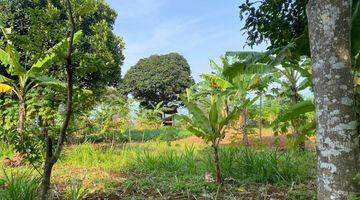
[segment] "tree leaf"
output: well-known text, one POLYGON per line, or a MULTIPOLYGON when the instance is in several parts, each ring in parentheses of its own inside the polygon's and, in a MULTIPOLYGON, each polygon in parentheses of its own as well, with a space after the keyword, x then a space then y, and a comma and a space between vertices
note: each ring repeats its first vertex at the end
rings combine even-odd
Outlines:
POLYGON ((14 45, 9 42, 8 43, 5 50, 8 56, 7 61, 4 61, 9 65, 8 72, 12 75, 21 76, 25 74, 26 74, 26 70, 19 64, 20 55, 18 51, 16 50, 14 45))
POLYGON ((192 116, 192 125, 198 127, 204 131, 205 132, 210 133, 212 132, 212 128, 210 123, 209 120, 201 109, 195 104, 190 102, 185 99, 182 99, 185 105, 189 112, 192 116))
MULTIPOLYGON (((34 63, 28 72, 27 71, 27 76, 33 76, 37 74, 39 74, 44 70, 51 66, 54 62, 68 51, 68 40, 67 38, 62 40, 47 51, 45 52, 45 56, 34 63)), ((74 34, 74 45, 78 42, 82 35, 82 31, 79 31, 74 34)))
POLYGON ((212 83, 213 87, 220 88, 222 90, 226 90, 228 88, 232 87, 232 84, 226 80, 216 75, 210 74, 202 74, 201 77, 206 80, 212 83))
POLYGON ((212 95, 211 100, 211 105, 209 113, 209 118, 211 126, 214 131, 215 132, 219 132, 218 119, 219 121, 219 115, 221 104, 219 103, 220 101, 218 96, 216 95, 212 95))
POLYGON ((0 74, 0 83, 7 83, 12 81, 12 80, 0 74))
POLYGON ((2 93, 11 92, 13 88, 10 86, 9 85, 0 83, 0 93, 2 93))
POLYGON ((5 50, 0 49, 0 60, 2 64, 2 65, 6 66, 10 64, 9 60, 10 58, 10 57, 7 52, 3 51, 5 50))
POLYGON ((298 118, 301 115, 310 112, 314 112, 315 110, 315 106, 313 102, 309 100, 307 101, 303 101, 294 105, 290 109, 285 112, 285 114, 279 116, 271 125, 271 126, 275 126, 277 124, 281 122, 284 122, 298 118))
POLYGON ((237 119, 240 115, 242 111, 245 108, 239 107, 235 107, 229 114, 227 117, 220 121, 219 126, 219 130, 223 130, 222 129, 233 121, 237 119))
POLYGON ((44 76, 45 75, 41 76, 37 76, 32 78, 37 81, 39 85, 47 86, 58 90, 65 90, 67 88, 67 84, 66 83, 53 78, 48 76, 44 76))

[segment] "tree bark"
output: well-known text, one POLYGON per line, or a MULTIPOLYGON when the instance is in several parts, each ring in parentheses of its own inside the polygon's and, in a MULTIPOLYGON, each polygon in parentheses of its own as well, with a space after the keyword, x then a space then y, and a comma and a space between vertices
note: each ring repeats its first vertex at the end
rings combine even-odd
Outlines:
MULTIPOLYGON (((291 81, 291 90, 292 104, 295 105, 301 101, 301 97, 298 91, 296 84, 296 78, 294 77, 294 81, 291 81)), ((300 135, 301 134, 299 130, 299 124, 297 120, 293 120, 292 119, 291 124, 293 128, 293 132, 292 134, 295 141, 300 135)), ((301 141, 298 146, 299 149, 304 150, 305 150, 305 141, 301 141)), ((294 75, 292 72, 292 76, 294 76, 294 75)))
POLYGON ((249 146, 250 145, 247 131, 246 129, 247 125, 247 108, 243 109, 241 116, 242 120, 242 125, 243 139, 243 143, 245 146, 249 146))
POLYGON ((19 114, 18 131, 20 139, 21 143, 22 142, 24 129, 25 129, 26 115, 26 101, 25 92, 24 90, 20 90, 18 91, 19 103, 19 114))
POLYGON ((259 106, 260 110, 259 109, 260 114, 259 121, 259 132, 260 142, 262 142, 262 121, 263 117, 262 108, 262 91, 260 94, 260 100, 259 104, 260 102, 259 106))
POLYGON ((222 178, 220 164, 219 158, 218 151, 219 142, 218 141, 214 141, 212 145, 213 149, 213 156, 214 162, 216 173, 216 179, 215 179, 217 184, 221 184, 223 183, 222 178))
POLYGON ((46 200, 48 196, 48 192, 50 188, 52 168, 54 164, 51 161, 53 151, 52 148, 52 141, 48 134, 47 128, 45 124, 43 124, 41 118, 39 119, 41 126, 41 134, 44 135, 45 139, 46 150, 45 155, 45 160, 43 176, 41 183, 41 189, 40 194, 41 200, 46 200))
MULTIPOLYGON (((301 97, 298 90, 297 85, 297 81, 296 74, 295 70, 292 69, 290 75, 290 80, 291 100, 293 105, 295 105, 300 102, 302 98, 301 97)), ((293 128, 292 134, 293 138, 295 141, 300 137, 301 133, 299 130, 300 125, 298 121, 300 120, 298 118, 297 120, 293 120, 291 121, 291 125, 293 128)), ((301 141, 297 147, 302 150, 305 150, 305 141, 301 141)))
POLYGON ((318 167, 318 200, 329 200, 334 199, 339 200, 346 199, 353 193, 360 189, 355 186, 353 179, 359 168, 359 134, 357 130, 357 122, 355 109, 354 92, 354 78, 352 73, 351 64, 351 0, 310 0, 307 9, 309 24, 310 44, 313 64, 312 69, 316 108, 317 135, 316 140, 318 167))

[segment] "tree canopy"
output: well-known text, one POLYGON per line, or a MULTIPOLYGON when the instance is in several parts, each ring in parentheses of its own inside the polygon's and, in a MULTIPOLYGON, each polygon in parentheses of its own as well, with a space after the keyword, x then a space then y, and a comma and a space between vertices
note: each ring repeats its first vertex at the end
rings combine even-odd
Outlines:
POLYGON ((245 0, 247 1, 240 6, 240 16, 241 20, 245 19, 245 24, 242 29, 247 35, 247 45, 252 46, 257 45, 265 41, 270 43, 269 49, 272 49, 288 45, 293 39, 301 36, 307 29, 306 7, 308 0, 281 0, 277 1, 269 0, 260 1, 250 0, 245 0))
MULTIPOLYGON (((76 84, 96 91, 107 86, 117 86, 121 79, 121 68, 124 58, 122 51, 124 47, 123 40, 113 32, 113 28, 117 14, 104 0, 82 0, 78 1, 72 1, 76 15, 74 19, 78 29, 83 31, 84 36, 79 42, 76 47, 78 53, 74 55, 75 83, 76 84)), ((67 19, 65 3, 60 0, 14 0, 12 1, 0 1, 0 18, 3 22, 5 27, 11 28, 11 32, 10 36, 20 53, 21 57, 20 64, 28 70, 33 63, 41 57, 43 52, 58 43, 69 31, 65 28, 68 22, 67 19)), ((64 66, 62 62, 54 65, 49 69, 49 74, 56 78, 60 77, 64 77, 64 66)), ((1 75, 9 76, 4 70, 0 70, 1 75)), ((0 38, 4 36, 0 35, 0 38)))
POLYGON ((124 84, 125 92, 134 96, 134 98, 141 100, 141 105, 149 108, 161 102, 168 106, 179 98, 179 94, 183 93, 186 89, 194 83, 191 73, 189 64, 183 56, 177 53, 170 53, 165 55, 153 55, 147 58, 140 59, 137 64, 130 68, 124 77, 124 84))

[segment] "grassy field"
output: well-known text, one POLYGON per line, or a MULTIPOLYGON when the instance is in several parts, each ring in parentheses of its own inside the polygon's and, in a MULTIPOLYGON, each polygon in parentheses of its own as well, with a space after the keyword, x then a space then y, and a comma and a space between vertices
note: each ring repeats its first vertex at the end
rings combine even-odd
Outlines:
MULTIPOLYGON (((113 146, 109 143, 89 143, 67 146, 63 155, 55 167, 53 175, 54 187, 53 195, 55 199, 168 199, 315 199, 314 184, 315 157, 313 152, 279 151, 263 147, 257 147, 245 148, 238 145, 223 145, 220 152, 221 166, 225 182, 221 187, 212 182, 213 168, 211 150, 206 144, 190 143, 186 140, 169 141, 151 140, 147 142, 138 142, 119 144, 113 146)), ((25 179, 31 190, 31 184, 37 183, 37 172, 29 166, 15 168, 4 168, 0 175, 6 182, 6 177, 17 179, 25 179)), ((13 153, 4 145, 0 145, 1 157, 13 153)))

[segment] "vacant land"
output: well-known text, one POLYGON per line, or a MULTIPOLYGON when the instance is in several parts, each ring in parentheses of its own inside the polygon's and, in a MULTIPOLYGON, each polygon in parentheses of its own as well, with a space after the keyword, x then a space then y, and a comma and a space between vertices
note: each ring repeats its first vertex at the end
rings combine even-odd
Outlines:
MULTIPOLYGON (((315 199, 315 188, 314 181, 315 159, 314 152, 301 152, 290 150, 279 151, 274 148, 255 146, 249 149, 238 144, 222 144, 220 154, 221 166, 224 178, 224 185, 220 186, 214 183, 214 168, 212 162, 211 149, 199 139, 193 136, 172 141, 163 141, 159 139, 155 139, 145 142, 117 143, 113 146, 110 142, 96 143, 88 143, 67 146, 62 157, 53 172, 54 188, 53 195, 55 199, 148 199, 294 199, 315 199)), ((4 168, 1 177, 10 176, 21 176, 25 179, 37 179, 37 173, 31 165, 14 168, 4 168)), ((12 154, 12 150, 2 145, 2 157, 12 154)), ((152 138, 146 134, 146 138, 152 138)), ((250 137, 255 141, 256 137, 250 137)))

